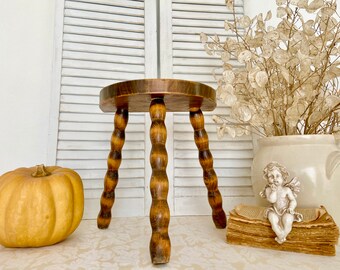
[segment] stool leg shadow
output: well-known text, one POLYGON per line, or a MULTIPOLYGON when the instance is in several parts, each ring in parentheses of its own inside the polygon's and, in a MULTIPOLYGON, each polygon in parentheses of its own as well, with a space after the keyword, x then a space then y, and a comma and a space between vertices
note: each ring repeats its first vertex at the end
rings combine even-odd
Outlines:
POLYGON ((150 221, 152 229, 152 234, 150 242, 150 251, 151 259, 153 264, 163 264, 169 262, 171 249, 170 239, 168 233, 168 228, 170 220, 170 213, 167 201, 167 198, 169 186, 166 172, 166 168, 168 160, 167 152, 165 146, 167 135, 166 127, 164 121, 166 113, 166 108, 163 99, 159 98, 151 100, 150 109, 149 107, 150 117, 152 121, 150 131, 150 138, 152 145, 150 156, 150 162, 152 169, 152 173, 150 181, 150 190, 152 198, 152 203, 150 211, 150 221))
POLYGON ((121 162, 121 151, 123 147, 125 140, 125 129, 127 125, 128 121, 128 110, 118 108, 115 114, 114 121, 114 130, 112 134, 111 141, 111 150, 109 154, 107 163, 108 165, 108 169, 104 179, 104 190, 102 194, 100 202, 101 208, 97 218, 97 225, 99 229, 104 229, 108 228, 111 220, 111 209, 114 203, 115 199, 115 189, 117 185, 118 181, 118 170, 120 166, 121 162))
POLYGON ((208 200, 210 205, 212 209, 212 217, 216 228, 226 228, 226 216, 223 210, 222 205, 222 197, 218 188, 218 181, 217 176, 213 167, 213 158, 211 153, 209 149, 209 142, 207 133, 204 127, 204 118, 203 114, 201 110, 196 108, 190 110, 190 121, 192 126, 194 130, 194 135, 195 143, 198 149, 199 153, 199 161, 203 170, 204 182, 207 188, 208 192, 208 200))

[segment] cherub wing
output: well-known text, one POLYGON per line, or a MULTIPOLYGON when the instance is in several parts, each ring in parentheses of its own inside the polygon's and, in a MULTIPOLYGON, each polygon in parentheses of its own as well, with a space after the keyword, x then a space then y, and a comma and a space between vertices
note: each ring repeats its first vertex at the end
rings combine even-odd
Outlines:
POLYGON ((298 177, 294 177, 293 179, 284 185, 285 186, 291 189, 293 193, 294 196, 297 197, 297 193, 301 192, 300 191, 300 181, 296 178, 298 177))

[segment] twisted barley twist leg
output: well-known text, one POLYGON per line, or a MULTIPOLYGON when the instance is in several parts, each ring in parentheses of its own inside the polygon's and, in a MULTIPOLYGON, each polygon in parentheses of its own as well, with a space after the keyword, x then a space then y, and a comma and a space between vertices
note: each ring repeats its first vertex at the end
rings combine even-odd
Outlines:
POLYGON ((150 183, 150 188, 152 199, 152 203, 150 211, 150 221, 152 229, 152 234, 150 242, 150 251, 151 259, 154 264, 158 264, 167 263, 170 258, 171 245, 168 233, 168 229, 170 218, 170 213, 167 201, 168 190, 169 186, 166 172, 166 168, 168 160, 167 152, 165 146, 167 135, 166 128, 164 122, 166 111, 163 99, 153 99, 150 105, 149 111, 152 122, 150 132, 150 138, 152 145, 150 156, 150 161, 152 169, 152 173, 150 183))
POLYGON ((103 229, 108 228, 111 220, 111 209, 114 203, 115 199, 115 189, 118 182, 118 170, 120 166, 122 158, 121 157, 121 151, 125 141, 125 129, 127 125, 128 121, 128 109, 120 109, 118 108, 115 115, 114 120, 114 126, 115 128, 112 134, 111 141, 111 150, 109 154, 107 163, 108 165, 108 169, 104 181, 104 190, 101 197, 101 209, 98 215, 97 220, 97 224, 98 228, 103 229))
POLYGON ((208 200, 210 205, 212 209, 212 216, 214 223, 217 228, 226 228, 226 216, 223 210, 222 205, 222 197, 218 189, 218 179, 213 167, 213 158, 211 153, 209 149, 209 142, 207 133, 204 127, 204 117, 201 110, 198 108, 194 108, 190 110, 190 121, 192 126, 194 130, 194 137, 196 145, 199 151, 199 161, 203 170, 204 182, 208 190, 208 200))

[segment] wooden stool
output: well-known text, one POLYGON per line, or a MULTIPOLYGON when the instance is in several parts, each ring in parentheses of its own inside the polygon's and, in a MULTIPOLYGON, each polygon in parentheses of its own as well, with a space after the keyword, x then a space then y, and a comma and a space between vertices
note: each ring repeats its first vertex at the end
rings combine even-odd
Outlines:
POLYGON ((168 231, 170 213, 167 201, 168 187, 168 181, 166 169, 168 159, 165 145, 167 136, 166 127, 164 123, 166 112, 190 112, 190 120, 194 130, 194 139, 199 152, 199 161, 203 170, 204 182, 208 190, 208 200, 212 210, 212 218, 217 228, 226 228, 226 217, 222 207, 222 198, 217 186, 217 177, 213 167, 213 158, 209 148, 208 136, 204 128, 204 118, 201 110, 212 111, 216 106, 215 90, 206 85, 189 81, 170 79, 146 79, 122 82, 110 85, 102 89, 100 95, 100 107, 102 111, 107 112, 116 111, 114 121, 114 129, 111 140, 111 149, 108 159, 108 169, 104 181, 104 189, 101 199, 101 209, 97 219, 98 228, 103 229, 108 228, 111 220, 111 209, 115 199, 115 190, 118 180, 118 171, 121 161, 121 152, 125 139, 125 130, 128 120, 128 112, 149 112, 152 122, 150 132, 150 138, 152 145, 150 156, 150 162, 152 169, 152 174, 150 182, 150 188, 152 199, 150 218, 152 233, 150 244, 151 263, 158 264, 169 262, 171 249, 168 231))

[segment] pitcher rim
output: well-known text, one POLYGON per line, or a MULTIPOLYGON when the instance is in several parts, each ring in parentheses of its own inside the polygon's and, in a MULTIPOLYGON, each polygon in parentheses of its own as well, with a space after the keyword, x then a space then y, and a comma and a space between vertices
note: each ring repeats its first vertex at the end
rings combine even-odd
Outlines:
POLYGON ((326 144, 335 143, 335 139, 334 135, 330 134, 309 134, 307 135, 288 135, 280 136, 266 137, 260 138, 258 139, 258 143, 262 145, 283 144, 302 144, 306 143, 311 144, 326 144))

